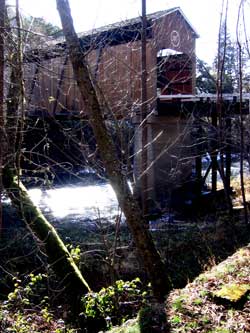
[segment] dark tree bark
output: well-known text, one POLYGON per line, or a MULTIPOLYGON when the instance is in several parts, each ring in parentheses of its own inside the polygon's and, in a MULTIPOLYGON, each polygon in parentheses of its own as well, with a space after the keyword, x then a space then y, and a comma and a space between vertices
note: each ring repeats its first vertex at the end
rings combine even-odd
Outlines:
POLYGON ((57 6, 60 16, 75 77, 87 112, 92 126, 101 157, 111 184, 117 196, 118 201, 124 213, 138 251, 143 260, 146 271, 151 282, 154 294, 158 299, 163 299, 170 289, 170 285, 167 276, 164 265, 155 247, 151 234, 145 227, 146 223, 138 203, 135 199, 128 185, 126 177, 122 174, 121 166, 116 152, 115 145, 106 127, 103 115, 102 101, 98 99, 99 94, 95 86, 82 51, 79 40, 75 31, 68 0, 57 0, 57 6))
POLYGON ((7 146, 7 162, 13 169, 16 165, 17 153, 16 148, 18 132, 18 112, 20 101, 20 87, 22 79, 22 75, 20 71, 20 65, 17 54, 15 54, 12 59, 11 67, 10 82, 7 95, 7 101, 6 124, 7 146))
MULTIPOLYGON (((49 263, 58 276, 62 281, 67 290, 75 309, 79 310, 81 296, 91 290, 74 261, 68 250, 52 225, 47 220, 39 209, 32 202, 26 189, 21 182, 19 178, 19 172, 18 163, 22 139, 22 134, 16 132, 22 131, 24 118, 18 116, 18 110, 21 109, 21 116, 24 111, 24 93, 22 69, 21 40, 21 35, 19 34, 17 49, 17 53, 13 58, 11 73, 10 77, 11 81, 7 97, 7 104, 6 111, 7 115, 6 128, 8 145, 6 161, 2 176, 4 189, 5 189, 13 204, 31 232, 38 240, 38 242, 45 248, 49 263)), ((19 17, 18 8, 18 1, 17 4, 17 22, 19 17)))
POLYGON ((143 214, 147 216, 148 210, 148 174, 147 170, 148 162, 148 150, 147 146, 148 142, 148 134, 147 121, 148 109, 147 86, 147 44, 146 31, 147 27, 146 8, 146 0, 142 0, 142 18, 141 41, 141 128, 142 134, 141 138, 142 142, 142 147, 141 160, 142 158, 141 167, 141 183, 140 190, 141 188, 142 208, 143 214))
MULTIPOLYGON (((244 136, 244 121, 242 107, 242 80, 243 82, 242 73, 242 47, 240 42, 238 38, 237 43, 238 43, 239 63, 239 79, 240 99, 239 101, 240 105, 240 173, 241 187, 242 199, 244 210, 244 217, 246 225, 249 227, 248 216, 248 212, 246 196, 245 190, 244 171, 244 151, 245 147, 244 136)), ((238 23, 237 25, 237 30, 238 28, 238 23)))
POLYGON ((4 162, 3 160, 4 158, 4 142, 3 144, 4 138, 4 44, 5 22, 5 0, 0 0, 0 233, 2 229, 2 174, 2 170, 4 162))

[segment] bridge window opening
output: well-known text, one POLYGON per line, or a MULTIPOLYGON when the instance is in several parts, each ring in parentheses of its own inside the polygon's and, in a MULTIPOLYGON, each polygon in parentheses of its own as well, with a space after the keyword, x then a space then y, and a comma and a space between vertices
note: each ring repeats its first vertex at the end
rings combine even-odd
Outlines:
POLYGON ((157 89, 158 95, 167 95, 188 94, 192 94, 193 91, 192 86, 192 77, 193 73, 192 62, 189 56, 183 53, 175 51, 171 49, 161 49, 157 54, 157 89))

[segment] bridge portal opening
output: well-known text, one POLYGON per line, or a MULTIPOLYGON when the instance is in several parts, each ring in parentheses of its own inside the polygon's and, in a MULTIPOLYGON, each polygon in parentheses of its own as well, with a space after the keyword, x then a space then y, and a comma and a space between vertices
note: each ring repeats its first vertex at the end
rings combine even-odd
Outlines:
POLYGON ((192 77, 193 73, 193 66, 192 61, 188 55, 171 49, 161 49, 157 54, 157 90, 158 94, 163 95, 191 94, 193 93, 192 77))

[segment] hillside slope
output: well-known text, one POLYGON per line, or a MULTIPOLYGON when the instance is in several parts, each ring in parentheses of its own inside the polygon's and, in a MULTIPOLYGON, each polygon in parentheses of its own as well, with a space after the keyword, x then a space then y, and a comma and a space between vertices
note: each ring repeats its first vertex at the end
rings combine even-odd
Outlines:
MULTIPOLYGON (((148 312, 146 316, 139 314, 137 319, 127 322, 123 326, 115 328, 110 332, 115 333, 147 333, 160 332, 183 333, 201 332, 212 333, 245 333, 250 332, 250 244, 239 250, 218 265, 214 266, 211 270, 200 275, 193 282, 188 284, 185 288, 172 291, 167 300, 164 309, 170 328, 161 323, 156 324, 158 314, 155 305, 152 308, 152 313, 148 312)), ((161 311, 159 305, 158 310, 161 311)))

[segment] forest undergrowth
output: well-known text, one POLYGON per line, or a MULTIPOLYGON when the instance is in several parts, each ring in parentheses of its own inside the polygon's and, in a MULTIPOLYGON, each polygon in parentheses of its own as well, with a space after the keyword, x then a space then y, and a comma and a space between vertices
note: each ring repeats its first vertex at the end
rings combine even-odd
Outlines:
MULTIPOLYGON (((7 226, 2 236, 1 249, 1 300, 0 319, 2 332, 46 332, 50 333, 73 332, 80 332, 79 327, 83 326, 88 328, 88 332, 97 332, 114 326, 136 316, 140 308, 146 306, 145 314, 148 310, 146 304, 151 308, 153 301, 141 263, 138 258, 128 227, 124 224, 117 226, 98 220, 88 229, 87 225, 75 224, 56 225, 59 232, 86 277, 87 281, 91 281, 91 288, 95 291, 83 300, 82 314, 78 321, 72 326, 73 315, 67 305, 68 300, 61 283, 57 279, 48 265, 46 256, 22 223, 16 221, 15 216, 13 221, 7 226), (118 288, 114 281, 121 281, 118 288)), ((170 279, 173 289, 182 288, 202 272, 212 267, 234 253, 239 248, 245 245, 250 241, 249 234, 239 214, 232 225, 230 218, 223 212, 218 212, 209 216, 192 218, 185 221, 181 220, 170 221, 163 218, 150 225, 155 242, 168 269, 170 279)), ((175 328, 174 332, 204 332, 196 327, 190 327, 195 320, 185 319, 188 328, 181 330, 180 325, 184 317, 172 311, 173 318, 170 322, 175 328)), ((157 304, 155 312, 162 313, 157 304)), ((216 330, 210 332, 232 332, 216 330)), ((239 274, 246 276, 244 272, 239 274)))

